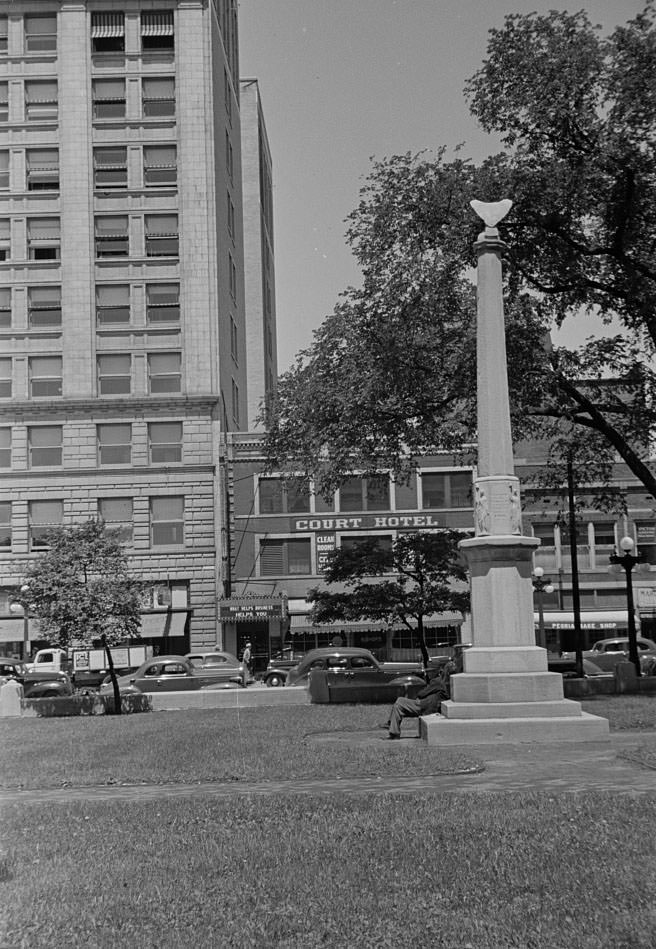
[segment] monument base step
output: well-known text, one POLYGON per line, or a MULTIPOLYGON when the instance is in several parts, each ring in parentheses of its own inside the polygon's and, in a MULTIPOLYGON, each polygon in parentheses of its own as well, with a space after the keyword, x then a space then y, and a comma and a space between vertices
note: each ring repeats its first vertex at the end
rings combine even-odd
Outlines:
POLYGON ((564 698, 553 701, 517 702, 493 703, 465 702, 449 700, 442 703, 442 716, 450 720, 478 720, 506 718, 561 718, 580 717, 582 714, 581 703, 564 698))
POLYGON ((577 717, 530 717, 467 719, 447 718, 439 713, 420 718, 420 736, 429 745, 444 746, 513 743, 539 743, 609 741, 609 724, 606 719, 583 712, 577 717))

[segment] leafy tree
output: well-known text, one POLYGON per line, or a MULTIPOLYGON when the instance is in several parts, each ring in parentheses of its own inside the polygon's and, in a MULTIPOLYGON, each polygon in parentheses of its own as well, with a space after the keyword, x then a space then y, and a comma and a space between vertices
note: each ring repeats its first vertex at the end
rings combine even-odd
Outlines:
POLYGON ((463 537, 458 531, 446 530, 437 532, 400 533, 389 548, 378 544, 375 538, 337 549, 332 553, 324 575, 326 583, 340 588, 333 590, 316 587, 308 591, 308 600, 313 603, 312 616, 316 623, 356 620, 366 620, 389 623, 400 622, 416 634, 425 669, 429 659, 425 639, 424 624, 427 616, 446 611, 466 611, 469 607, 469 594, 463 587, 467 574, 458 552, 458 543, 463 537))
POLYGON ((280 378, 278 403, 270 409, 267 447, 272 466, 314 474, 322 493, 332 490, 350 469, 406 471, 414 456, 437 446, 456 452, 475 440, 475 338, 474 243, 481 224, 468 206, 471 199, 513 198, 514 206, 502 229, 509 248, 505 271, 505 305, 514 437, 558 440, 563 427, 575 426, 578 441, 606 474, 617 454, 654 497, 656 479, 648 464, 646 434, 656 422, 656 378, 650 364, 656 342, 656 33, 653 1, 640 14, 605 38, 583 12, 507 16, 503 28, 491 31, 486 62, 466 86, 472 111, 486 130, 500 134, 506 150, 477 165, 457 154, 395 156, 375 163, 348 222, 347 240, 362 270, 362 287, 348 289, 294 366, 280 378), (621 333, 604 339, 591 339, 577 349, 545 345, 545 334, 565 321, 585 321, 591 312, 621 323, 621 333))
POLYGON ((38 619, 40 631, 53 645, 68 648, 74 643, 89 647, 100 639, 105 649, 114 687, 115 711, 120 713, 120 698, 109 647, 139 635, 141 583, 130 577, 127 560, 118 538, 118 532, 107 529, 102 519, 91 519, 83 524, 56 529, 47 535, 49 549, 28 565, 23 584, 27 589, 22 596, 30 613, 38 619))

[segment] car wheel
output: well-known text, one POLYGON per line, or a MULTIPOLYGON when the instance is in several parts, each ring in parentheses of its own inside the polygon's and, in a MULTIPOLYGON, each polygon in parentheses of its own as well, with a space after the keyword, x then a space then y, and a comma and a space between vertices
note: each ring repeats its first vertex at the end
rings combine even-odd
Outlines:
POLYGON ((273 674, 267 678, 266 683, 268 687, 280 687, 284 686, 284 680, 282 676, 278 674, 273 674))

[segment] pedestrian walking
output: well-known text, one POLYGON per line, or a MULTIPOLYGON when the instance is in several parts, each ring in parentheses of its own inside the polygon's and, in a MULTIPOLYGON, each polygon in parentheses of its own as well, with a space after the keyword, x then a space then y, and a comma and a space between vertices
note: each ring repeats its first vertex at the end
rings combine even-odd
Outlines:
POLYGON ((242 662, 245 668, 244 682, 244 686, 246 686, 250 678, 252 678, 252 671, 251 666, 252 660, 251 643, 246 641, 242 656, 242 662))

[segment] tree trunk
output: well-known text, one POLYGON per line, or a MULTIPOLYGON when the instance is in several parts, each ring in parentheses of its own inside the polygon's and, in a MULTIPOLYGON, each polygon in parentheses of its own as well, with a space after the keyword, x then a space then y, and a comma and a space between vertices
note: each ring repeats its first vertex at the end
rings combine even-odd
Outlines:
POLYGON ((120 692, 118 682, 113 663, 113 660, 110 649, 107 643, 105 635, 103 633, 101 640, 104 648, 108 663, 108 667, 110 678, 112 683, 114 700, 114 709, 113 714, 119 715, 122 713, 120 692))
POLYGON ((426 680, 428 682, 428 672, 429 658, 425 638, 423 620, 423 616, 421 613, 417 619, 417 633, 419 641, 420 650, 422 655, 422 663, 426 680))

